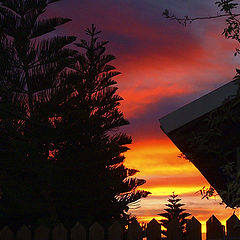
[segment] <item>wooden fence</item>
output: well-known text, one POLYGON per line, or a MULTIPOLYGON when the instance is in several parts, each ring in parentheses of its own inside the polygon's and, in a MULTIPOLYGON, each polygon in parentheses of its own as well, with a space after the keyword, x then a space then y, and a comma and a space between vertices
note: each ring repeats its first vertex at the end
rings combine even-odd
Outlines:
MULTIPOLYGON (((175 219, 169 224, 167 231, 167 238, 161 237, 161 225, 154 218, 144 227, 142 226, 135 220, 130 223, 127 228, 123 228, 118 222, 113 223, 109 228, 105 229, 99 224, 96 221, 89 229, 85 229, 79 222, 73 228, 68 230, 61 223, 52 229, 47 228, 44 224, 32 231, 26 226, 24 224, 17 232, 13 232, 9 227, 5 226, 0 232, 0 240, 140 240, 144 239, 151 240, 159 240, 163 239, 170 240, 182 240, 182 235, 180 227, 178 223, 175 219)), ((217 218, 213 214, 206 223, 207 231, 207 235, 206 233, 207 240, 240 240, 240 221, 236 215, 232 215, 227 221, 226 226, 227 233, 226 235, 224 227, 217 218)), ((187 224, 186 229, 186 240, 202 240, 201 224, 194 216, 187 224)))

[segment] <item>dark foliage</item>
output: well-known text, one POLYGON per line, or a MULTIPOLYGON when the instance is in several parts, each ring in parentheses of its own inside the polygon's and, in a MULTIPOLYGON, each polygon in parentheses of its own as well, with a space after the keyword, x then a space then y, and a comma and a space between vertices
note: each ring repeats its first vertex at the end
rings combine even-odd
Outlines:
POLYGON ((137 187, 144 184, 145 180, 130 177, 137 173, 137 170, 126 168, 123 163, 125 156, 122 154, 129 149, 126 145, 131 143, 131 138, 125 134, 117 132, 118 127, 128 124, 121 111, 119 111, 118 107, 122 98, 116 94, 117 89, 115 86, 117 82, 111 78, 120 74, 115 69, 115 67, 109 64, 115 57, 105 53, 105 47, 108 42, 98 40, 99 33, 93 25, 92 28, 85 31, 89 37, 89 41, 83 40, 76 45, 85 51, 77 56, 77 61, 73 68, 74 71, 67 75, 63 80, 67 84, 68 89, 71 93, 67 99, 61 106, 59 121, 55 121, 58 136, 60 141, 56 145, 57 150, 54 157, 59 164, 61 173, 60 177, 64 174, 66 180, 59 185, 58 193, 56 191, 56 202, 61 195, 62 201, 57 204, 60 220, 69 218, 70 222, 80 217, 83 221, 87 221, 96 220, 106 222, 110 222, 114 220, 122 220, 127 222, 129 206, 142 198, 147 196, 149 192, 136 190, 137 187))
POLYGON ((123 164, 124 158, 123 153, 129 149, 125 145, 131 143, 131 138, 121 133, 117 133, 117 128, 128 123, 118 109, 120 98, 116 93, 115 81, 111 79, 118 74, 114 67, 108 64, 115 57, 104 54, 106 42, 97 42, 97 33, 94 26, 85 32, 91 37, 89 42, 82 40, 79 46, 87 51, 83 54, 66 47, 77 39, 72 36, 63 36, 44 39, 44 35, 50 33, 57 27, 70 21, 70 19, 60 18, 43 19, 41 15, 45 12, 48 5, 58 1, 54 0, 1 0, 0 5, 0 133, 0 171, 1 193, 0 207, 1 211, 0 224, 16 227, 24 223, 30 225, 38 221, 51 224, 61 221, 69 225, 77 220, 85 220, 89 222, 96 220, 108 221, 118 218, 128 219, 127 212, 129 205, 148 195, 148 192, 135 190, 146 181, 129 177, 135 174, 137 170, 126 168, 123 164))
POLYGON ((77 38, 71 36, 63 37, 55 37, 44 40, 42 36, 52 31, 58 26, 70 21, 69 19, 60 18, 40 19, 41 14, 43 14, 48 6, 52 1, 42 0, 20 1, 6 0, 0 2, 0 27, 1 31, 0 48, 0 118, 1 151, 0 166, 1 198, 0 204, 1 214, 0 218, 1 224, 7 224, 16 226, 23 223, 29 224, 37 221, 38 218, 51 216, 56 219, 56 212, 51 200, 49 184, 53 163, 49 157, 49 152, 52 147, 51 138, 54 127, 48 119, 54 116, 50 109, 42 106, 49 104, 51 96, 58 91, 59 86, 56 83, 60 75, 68 67, 74 64, 76 52, 71 49, 64 47, 73 42, 77 38), (37 39, 41 36, 42 40, 37 39))
MULTIPOLYGON (((200 20, 212 20, 216 19, 223 18, 225 19, 226 25, 223 30, 222 35, 223 35, 228 39, 233 39, 240 43, 240 35, 239 37, 240 31, 240 18, 239 8, 238 10, 239 5, 237 1, 233 0, 219 0, 221 1, 216 1, 215 4, 219 8, 220 12, 215 15, 208 16, 192 17, 187 16, 183 17, 179 17, 174 14, 170 13, 168 9, 167 10, 166 8, 162 15, 171 20, 175 20, 179 23, 185 26, 189 23, 200 20)), ((236 47, 235 55, 239 54, 240 50, 236 47)))

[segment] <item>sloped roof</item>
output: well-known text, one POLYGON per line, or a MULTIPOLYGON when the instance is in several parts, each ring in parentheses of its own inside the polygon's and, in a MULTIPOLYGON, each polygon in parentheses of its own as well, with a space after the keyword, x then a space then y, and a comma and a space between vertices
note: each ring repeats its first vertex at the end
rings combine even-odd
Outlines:
MULTIPOLYGON (((160 119, 161 128, 182 153, 189 159, 208 181, 219 193, 223 190, 227 190, 227 185, 230 181, 228 176, 224 172, 223 167, 229 162, 233 162, 236 166, 240 164, 237 156, 240 140, 238 136, 240 136, 240 123, 233 123, 230 118, 220 125, 219 128, 221 131, 221 136, 215 136, 215 141, 201 143, 193 140, 195 135, 198 138, 206 133, 208 135, 209 130, 213 130, 209 125, 207 120, 215 110, 222 110, 226 106, 233 101, 236 96, 239 86, 236 81, 232 81, 219 88, 182 107, 173 112, 170 113, 160 119), (223 154, 219 155, 211 149, 217 145, 223 154), (231 152, 231 154, 226 158, 223 153, 231 152)), ((240 103, 233 108, 230 108, 231 115, 239 117, 240 113, 240 103)))
POLYGON ((228 83, 207 94, 184 106, 164 116, 159 119, 161 127, 166 134, 194 120, 204 115, 221 106, 226 99, 233 96, 237 93, 238 85, 236 81, 232 81, 228 83))

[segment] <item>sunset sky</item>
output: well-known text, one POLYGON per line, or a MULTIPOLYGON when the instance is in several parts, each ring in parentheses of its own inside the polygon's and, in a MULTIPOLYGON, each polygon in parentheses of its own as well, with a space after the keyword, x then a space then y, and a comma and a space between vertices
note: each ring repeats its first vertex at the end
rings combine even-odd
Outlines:
POLYGON ((132 136, 133 140, 130 151, 126 155, 125 165, 139 170, 137 177, 146 179, 147 183, 142 188, 151 191, 152 195, 141 201, 141 208, 130 211, 142 221, 155 217, 162 212, 168 197, 173 191, 181 197, 186 205, 187 210, 203 223, 214 213, 222 222, 231 216, 232 210, 226 210, 224 205, 219 205, 220 199, 201 200, 201 196, 195 193, 204 186, 208 186, 207 182, 194 166, 186 160, 178 158, 179 151, 163 133, 160 128, 158 119, 169 113, 224 84, 232 80, 238 65, 238 57, 234 57, 234 51, 237 46, 234 41, 224 39, 221 35, 224 24, 223 20, 194 22, 186 27, 180 25, 163 17, 162 12, 166 8, 181 16, 206 16, 216 13, 216 8, 213 0, 117 0, 65 0, 56 4, 48 11, 53 15, 68 17, 74 20, 70 23, 66 24, 57 31, 60 34, 72 34, 84 39, 84 30, 93 23, 102 31, 102 39, 110 41, 107 52, 114 55, 118 58, 113 63, 122 74, 117 78, 120 95, 124 98, 121 109, 131 124, 121 130, 132 136))

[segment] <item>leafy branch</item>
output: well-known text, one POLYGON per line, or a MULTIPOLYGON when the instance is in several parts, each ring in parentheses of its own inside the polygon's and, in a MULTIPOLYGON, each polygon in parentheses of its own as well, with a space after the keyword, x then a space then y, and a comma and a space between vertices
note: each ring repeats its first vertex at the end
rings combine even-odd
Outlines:
MULTIPOLYGON (((168 9, 165 9, 162 15, 171 20, 175 20, 179 22, 181 24, 185 26, 188 24, 186 23, 192 23, 193 21, 200 20, 204 20, 215 19, 224 17, 228 17, 231 15, 229 14, 219 14, 212 16, 195 17, 183 16, 185 17, 179 17, 175 15, 170 13, 168 9)), ((240 12, 239 14, 231 14, 235 17, 236 17, 240 16, 240 12)))
MULTIPOLYGON (((225 18, 226 23, 226 27, 224 29, 222 33, 227 39, 231 39, 236 40, 239 44, 240 42, 240 14, 239 12, 235 13, 232 11, 238 8, 238 3, 234 2, 234 0, 222 0, 220 1, 216 1, 215 3, 220 10, 221 14, 218 14, 210 16, 190 17, 189 16, 179 17, 174 14, 170 13, 168 9, 165 9, 162 15, 171 20, 175 20, 176 21, 180 24, 184 26, 186 26, 189 22, 190 24, 194 21, 203 20, 210 20, 222 18, 225 18)), ((240 53, 240 51, 237 47, 235 54, 234 53, 235 56, 240 53)))

